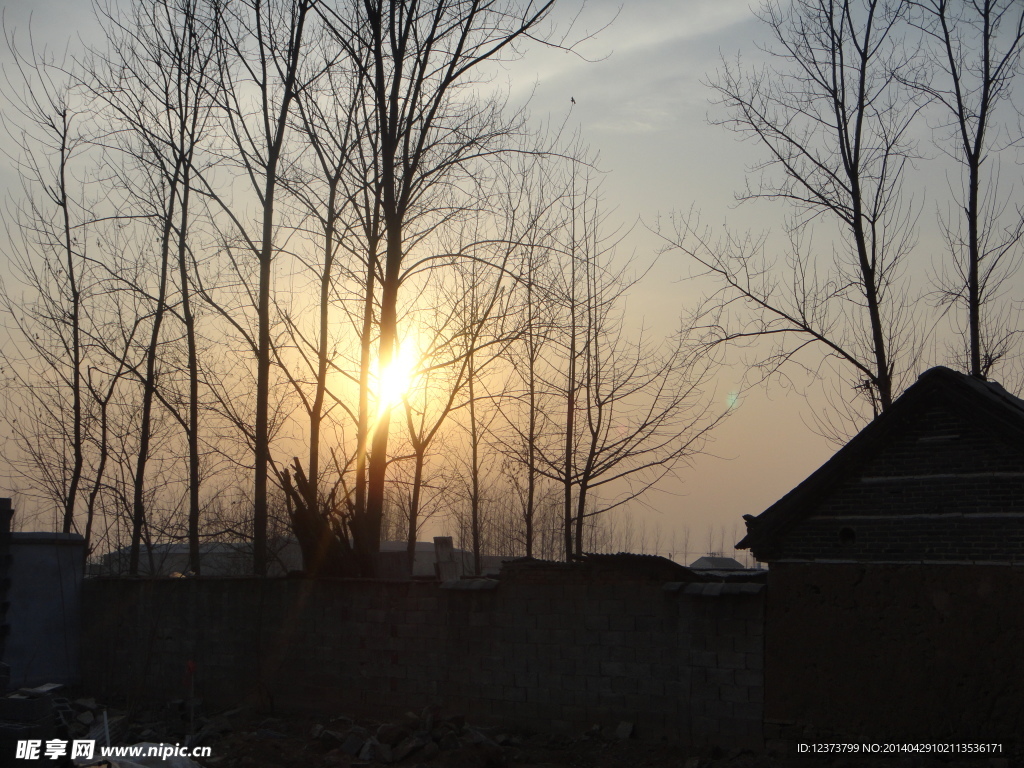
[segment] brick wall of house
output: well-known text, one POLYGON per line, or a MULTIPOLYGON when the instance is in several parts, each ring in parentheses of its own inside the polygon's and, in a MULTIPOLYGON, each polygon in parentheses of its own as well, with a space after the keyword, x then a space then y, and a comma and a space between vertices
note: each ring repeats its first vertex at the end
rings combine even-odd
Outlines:
POLYGON ((394 716, 431 703, 480 722, 492 721, 548 730, 581 731, 591 726, 633 722, 637 738, 758 747, 761 742, 763 686, 763 594, 761 584, 700 584, 543 579, 502 581, 491 589, 446 589, 436 583, 242 578, 143 580, 88 579, 84 591, 83 675, 85 688, 96 695, 158 700, 181 696, 186 662, 196 662, 196 694, 212 705, 230 706, 248 697, 279 708, 394 716))
POLYGON ((969 517, 957 514, 944 518, 925 517, 919 518, 897 516, 859 521, 828 519, 813 519, 804 521, 787 537, 784 548, 780 548, 782 558, 815 559, 835 559, 865 561, 940 561, 1003 562, 1024 564, 1024 518, 1007 519, 997 515, 969 517), (844 543, 847 529, 853 532, 855 543, 844 543))
POLYGON ((841 479, 799 522, 781 536, 769 560, 833 559, 863 561, 927 561, 1024 562, 1024 447, 958 413, 956 403, 946 403, 941 398, 905 428, 893 430, 894 437, 879 449, 864 464, 841 479))
POLYGON ((813 564, 775 564, 770 568, 766 605, 765 736, 769 741, 780 738, 791 741, 834 740, 913 742, 1019 741, 1024 734, 1024 659, 1020 644, 1024 633, 1024 569, 1010 566, 953 565, 813 564))

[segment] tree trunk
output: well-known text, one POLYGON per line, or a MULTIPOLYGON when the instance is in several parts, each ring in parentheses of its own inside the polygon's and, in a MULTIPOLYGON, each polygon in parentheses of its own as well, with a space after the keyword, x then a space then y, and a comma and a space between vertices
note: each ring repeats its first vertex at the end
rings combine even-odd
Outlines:
POLYGON ((70 316, 72 336, 71 342, 72 386, 72 470, 65 498, 62 529, 65 534, 73 530, 76 502, 84 465, 83 444, 83 432, 81 323, 81 296, 76 277, 70 215, 70 207, 67 193, 66 176, 69 152, 68 141, 69 124, 66 111, 60 115, 61 121, 60 136, 58 194, 62 215, 64 246, 71 299, 70 316))
POLYGON ((142 416, 140 426, 139 454, 137 458, 134 480, 131 547, 129 563, 129 574, 137 576, 145 513, 144 505, 145 475, 148 460, 152 426, 152 408, 156 387, 156 364, 160 333, 166 305, 166 292, 170 255, 170 238, 175 207, 178 179, 175 178, 168 191, 168 211, 165 217, 161 239, 161 264, 157 302, 146 360, 146 370, 143 386, 142 416))
MULTIPOLYGON (((357 542, 357 550, 364 575, 370 576, 375 574, 381 536, 387 463, 387 452, 390 424, 390 410, 381 403, 377 420, 373 430, 372 445, 368 463, 368 480, 366 513, 358 528, 361 540, 357 542)), ((393 218, 387 224, 387 234, 386 269, 382 286, 378 371, 386 371, 394 357, 397 337, 397 296, 402 255, 401 228, 393 218)))

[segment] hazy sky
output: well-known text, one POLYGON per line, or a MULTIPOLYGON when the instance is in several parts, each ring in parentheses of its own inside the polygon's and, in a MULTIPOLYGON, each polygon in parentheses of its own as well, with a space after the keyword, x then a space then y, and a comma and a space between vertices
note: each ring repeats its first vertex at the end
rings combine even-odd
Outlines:
MULTIPOLYGON (((702 84, 717 68, 721 54, 731 58, 742 51, 745 61, 758 58, 756 43, 765 33, 746 0, 635 0, 623 3, 599 0, 588 3, 575 23, 574 36, 612 24, 578 48, 579 55, 551 49, 530 49, 524 59, 507 67, 502 75, 510 81, 514 102, 533 93, 530 109, 536 120, 567 121, 601 157, 607 202, 615 220, 628 227, 638 220, 653 225, 674 210, 700 209, 705 220, 718 226, 728 219, 730 226, 779 229, 785 209, 764 205, 733 208, 733 192, 743 187, 745 167, 758 158, 756 147, 707 122, 710 90, 702 84)), ((747 394, 708 447, 716 456, 700 457, 683 475, 675 497, 663 495, 650 498, 659 511, 647 519, 667 532, 689 525, 691 552, 707 549, 708 531, 726 530, 727 549, 742 529, 741 514, 759 514, 826 460, 835 447, 809 429, 812 403, 797 393, 777 387, 747 394)), ((680 256, 667 254, 631 301, 636 323, 671 324, 694 298, 696 288, 679 280, 688 270, 680 256)), ((30 9, 37 38, 54 47, 78 31, 88 37, 91 23, 86 0, 29 0, 4 3, 6 25, 24 34, 30 9)), ((658 240, 638 224, 621 248, 644 261, 658 249, 658 240)), ((743 372, 735 367, 724 371, 715 389, 716 400, 724 409, 743 372)), ((924 202, 921 223, 934 221, 934 204, 924 202)), ((0 181, 9 186, 12 175, 5 167, 0 181)), ((563 14, 580 6, 567 2, 563 14)))
MULTIPOLYGON (((756 159, 755 148, 707 121, 710 91, 703 83, 718 65, 721 55, 757 58, 753 42, 764 34, 747 0, 636 0, 626 3, 588 2, 574 28, 580 32, 596 30, 613 19, 611 26, 580 47, 585 59, 559 51, 538 51, 509 69, 518 90, 526 95, 535 87, 530 107, 536 116, 551 115, 555 122, 571 108, 569 121, 600 154, 609 203, 617 219, 628 224, 640 218, 651 226, 674 210, 700 209, 704 218, 715 224, 740 217, 732 208, 735 191, 743 186, 745 166, 756 159)), ((672 491, 649 499, 658 511, 646 519, 666 531, 690 526, 690 550, 706 550, 709 529, 717 540, 724 526, 728 548, 732 531, 742 531, 742 514, 759 514, 827 459, 835 448, 803 425, 810 415, 804 398, 778 389, 751 393, 716 432, 709 449, 715 456, 698 457, 672 491)), ((693 288, 679 281, 688 269, 678 255, 666 254, 632 303, 637 321, 671 323, 694 297, 693 288)), ((622 249, 648 259, 659 248, 658 240, 638 225, 622 249)), ((716 386, 716 400, 723 409, 742 372, 735 368, 723 372, 716 386)), ((773 226, 763 218, 758 226, 773 226)))

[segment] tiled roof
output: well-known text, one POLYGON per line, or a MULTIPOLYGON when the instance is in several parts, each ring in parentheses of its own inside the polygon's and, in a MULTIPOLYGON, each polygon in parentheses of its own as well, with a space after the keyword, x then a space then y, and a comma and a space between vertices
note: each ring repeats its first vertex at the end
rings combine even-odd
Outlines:
POLYGON ((997 383, 989 382, 940 366, 927 370, 887 409, 850 440, 833 457, 781 499, 758 516, 744 515, 748 533, 735 547, 740 548, 759 548, 784 532, 801 519, 837 485, 851 476, 876 452, 886 439, 921 417, 926 407, 938 394, 946 401, 952 401, 962 414, 977 423, 983 423, 991 432, 1002 436, 1004 444, 1024 446, 1024 400, 1011 394, 997 383))

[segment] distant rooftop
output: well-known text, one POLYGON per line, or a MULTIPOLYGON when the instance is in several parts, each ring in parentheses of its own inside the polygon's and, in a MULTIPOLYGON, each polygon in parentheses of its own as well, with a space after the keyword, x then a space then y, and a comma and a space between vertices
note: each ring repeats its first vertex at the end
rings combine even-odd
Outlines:
POLYGON ((692 562, 689 567, 696 570, 744 570, 747 568, 734 558, 721 556, 705 555, 692 562))

